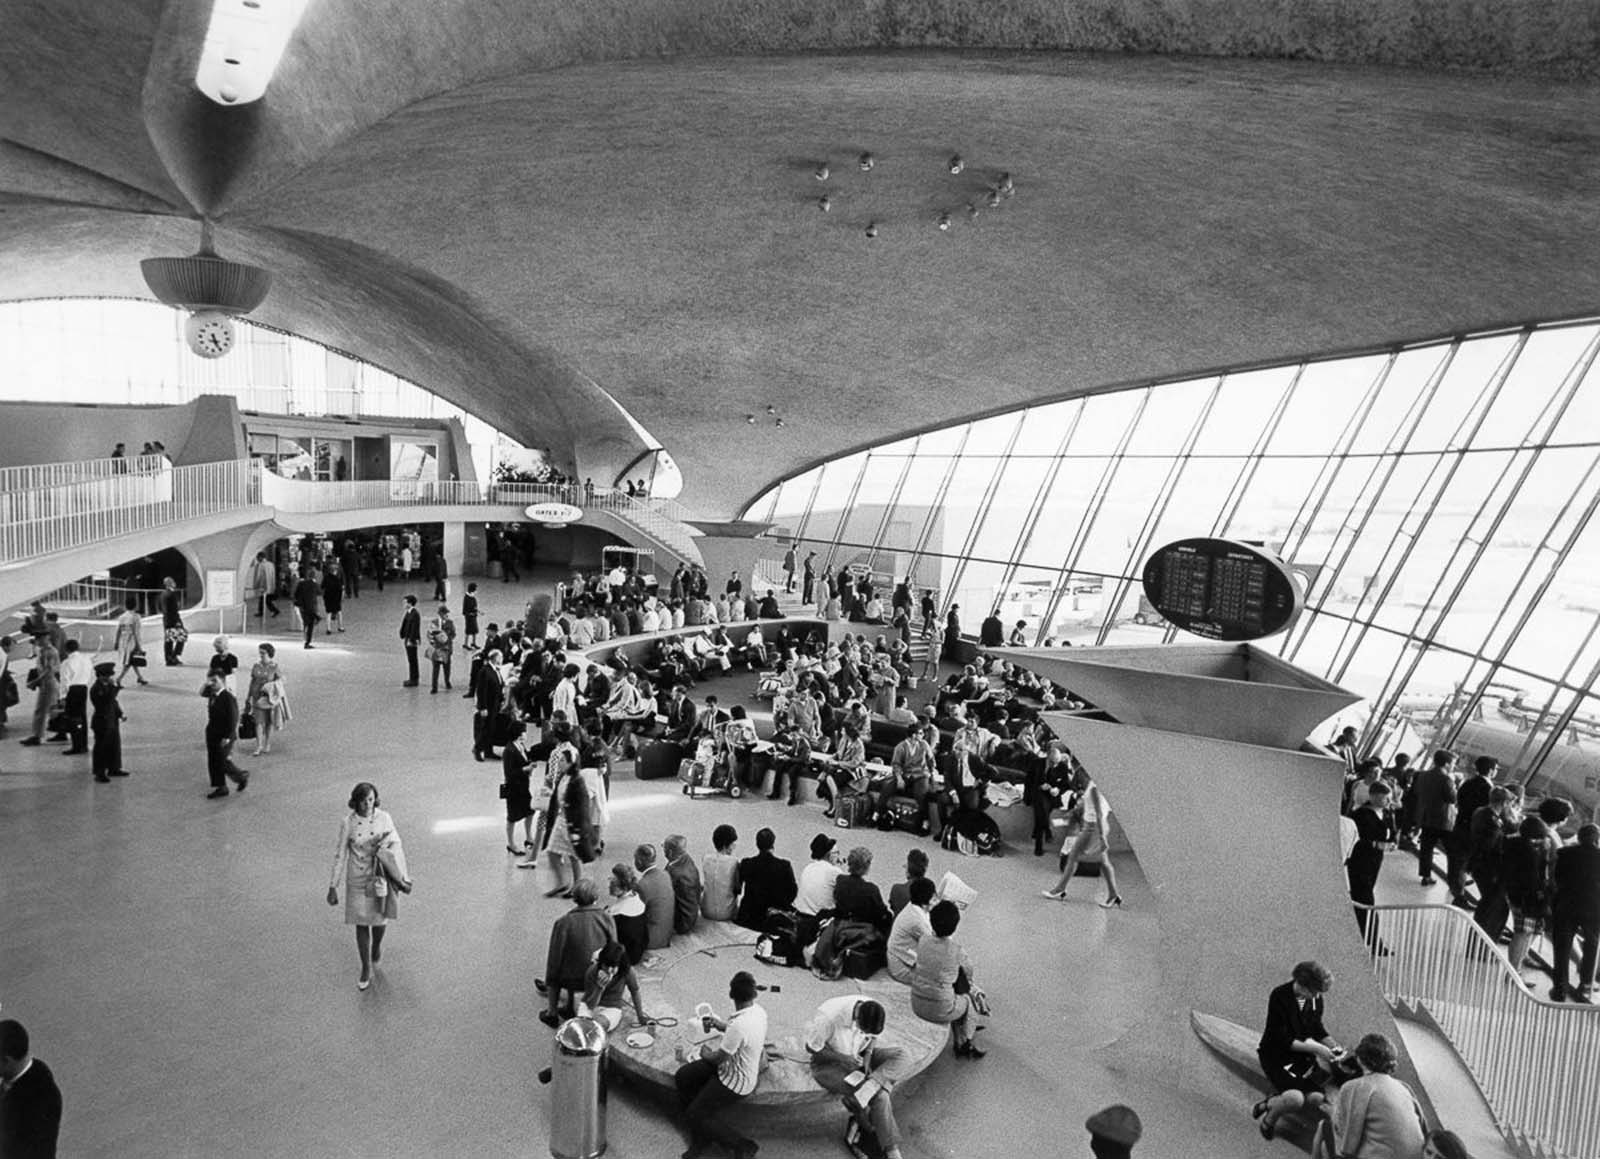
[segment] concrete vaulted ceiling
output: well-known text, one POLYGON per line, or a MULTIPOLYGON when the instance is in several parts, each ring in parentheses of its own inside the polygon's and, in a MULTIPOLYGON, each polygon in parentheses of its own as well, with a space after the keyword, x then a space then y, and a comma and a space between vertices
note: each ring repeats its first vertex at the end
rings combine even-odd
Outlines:
POLYGON ((1600 0, 1278 0, 594 0, 313 0, 263 101, 241 109, 214 107, 193 86, 209 0, 0 0, 0 297, 147 295, 137 260, 195 249, 201 213, 214 218, 221 252, 274 271, 274 292, 252 317, 348 351, 414 380, 600 479, 628 464, 642 444, 607 392, 666 444, 686 476, 685 502, 707 518, 733 515, 766 484, 828 456, 977 413, 1153 377, 1525 320, 1600 312, 1600 0), (992 211, 983 194, 1004 170, 1017 194, 992 211), (952 177, 943 162, 959 151, 969 168, 952 177), (866 175, 853 162, 864 149, 879 159, 866 175), (824 186, 811 173, 826 158, 834 174, 824 186))

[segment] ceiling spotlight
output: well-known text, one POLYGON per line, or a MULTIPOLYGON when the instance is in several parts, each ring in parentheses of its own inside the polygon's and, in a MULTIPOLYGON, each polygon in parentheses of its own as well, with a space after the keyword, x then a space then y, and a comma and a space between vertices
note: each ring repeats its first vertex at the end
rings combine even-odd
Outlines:
POLYGON ((866 227, 865 234, 868 238, 876 238, 879 233, 879 227, 878 223, 874 221, 866 227))
POLYGON ((998 187, 1000 192, 1004 195, 1009 196, 1014 192, 1014 183, 1010 173, 1002 173, 1000 177, 998 187))
POLYGON ((989 191, 985 199, 988 206, 992 208, 999 207, 1001 200, 1000 192, 996 189, 989 191))
POLYGON ((775 427, 781 427, 785 426, 783 418, 777 418, 775 421, 775 427))
POLYGON ((951 215, 946 211, 942 211, 937 220, 937 225, 939 230, 947 232, 950 228, 951 224, 951 215))
POLYGON ((751 413, 746 415, 746 420, 748 424, 753 425, 755 424, 757 420, 755 414, 751 413))
POLYGON ((869 152, 864 152, 859 155, 858 162, 859 167, 863 172, 872 170, 875 166, 876 160, 873 154, 869 152))
POLYGON ((828 195, 824 195, 818 198, 817 203, 818 208, 824 213, 830 212, 832 207, 832 203, 831 199, 828 195))
POLYGON ((980 212, 979 208, 975 202, 968 202, 965 207, 968 218, 974 220, 978 217, 980 212))
POLYGON ((963 172, 965 167, 965 161, 958 153, 949 159, 948 166, 949 173, 953 175, 957 175, 963 172))
POLYGON ((814 172, 815 179, 819 181, 825 181, 829 179, 831 171, 827 163, 823 162, 818 165, 814 172))
POLYGON ((772 415, 776 414, 776 410, 775 406, 770 404, 765 408, 768 415, 772 415))

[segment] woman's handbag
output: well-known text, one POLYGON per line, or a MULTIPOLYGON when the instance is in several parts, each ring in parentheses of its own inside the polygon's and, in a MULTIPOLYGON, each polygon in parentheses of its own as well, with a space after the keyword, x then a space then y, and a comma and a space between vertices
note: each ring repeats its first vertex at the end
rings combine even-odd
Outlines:
POLYGON ((0 674, 0 708, 10 708, 16 706, 20 701, 20 692, 14 678, 9 671, 0 674))
POLYGON ((142 647, 134 649, 130 654, 129 661, 130 666, 136 669, 142 669, 148 666, 148 659, 146 654, 142 647))
POLYGON ((240 718, 238 728, 238 737, 242 740, 251 740, 257 738, 257 723, 253 714, 243 714, 240 718))

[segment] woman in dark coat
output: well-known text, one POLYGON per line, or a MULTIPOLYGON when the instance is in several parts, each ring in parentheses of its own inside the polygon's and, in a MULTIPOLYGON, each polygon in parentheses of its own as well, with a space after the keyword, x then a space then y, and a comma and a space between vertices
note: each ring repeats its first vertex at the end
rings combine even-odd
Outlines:
POLYGON ((341 633, 345 630, 342 620, 342 602, 344 594, 344 580, 336 564, 331 559, 327 568, 322 577, 321 586, 326 623, 325 634, 331 634, 335 626, 341 633))
POLYGON ((533 846, 533 827, 535 812, 532 805, 530 768, 536 761, 529 753, 524 741, 525 727, 521 720, 510 723, 510 733, 501 756, 504 778, 501 793, 506 809, 506 847, 508 852, 515 854, 530 852, 533 846), (515 843, 515 827, 519 821, 524 825, 524 843, 515 843))
POLYGON ((1332 974, 1315 961, 1304 961, 1293 967, 1291 980, 1275 988, 1270 994, 1265 1028, 1258 1046, 1258 1059, 1265 1074, 1278 1093, 1257 1103, 1251 1111, 1264 1138, 1273 1139, 1276 1122, 1281 1116, 1308 1107, 1314 1110, 1325 1103, 1324 1091, 1333 1061, 1344 1052, 1323 1025, 1324 996, 1333 982, 1332 974))

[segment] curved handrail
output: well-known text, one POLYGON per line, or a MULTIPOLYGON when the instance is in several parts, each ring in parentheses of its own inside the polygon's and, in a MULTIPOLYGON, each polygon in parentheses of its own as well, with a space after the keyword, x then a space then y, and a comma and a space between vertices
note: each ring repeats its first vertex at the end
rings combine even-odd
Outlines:
POLYGON ((1451 905, 1404 904, 1355 907, 1366 914, 1366 938, 1380 988, 1391 1002, 1406 1002, 1426 1010, 1474 1078, 1501 1128, 1544 1143, 1556 1152, 1579 1156, 1600 1155, 1600 1101, 1585 1094, 1600 1088, 1600 1007, 1548 1001, 1530 992, 1499 946, 1465 913, 1451 905))

